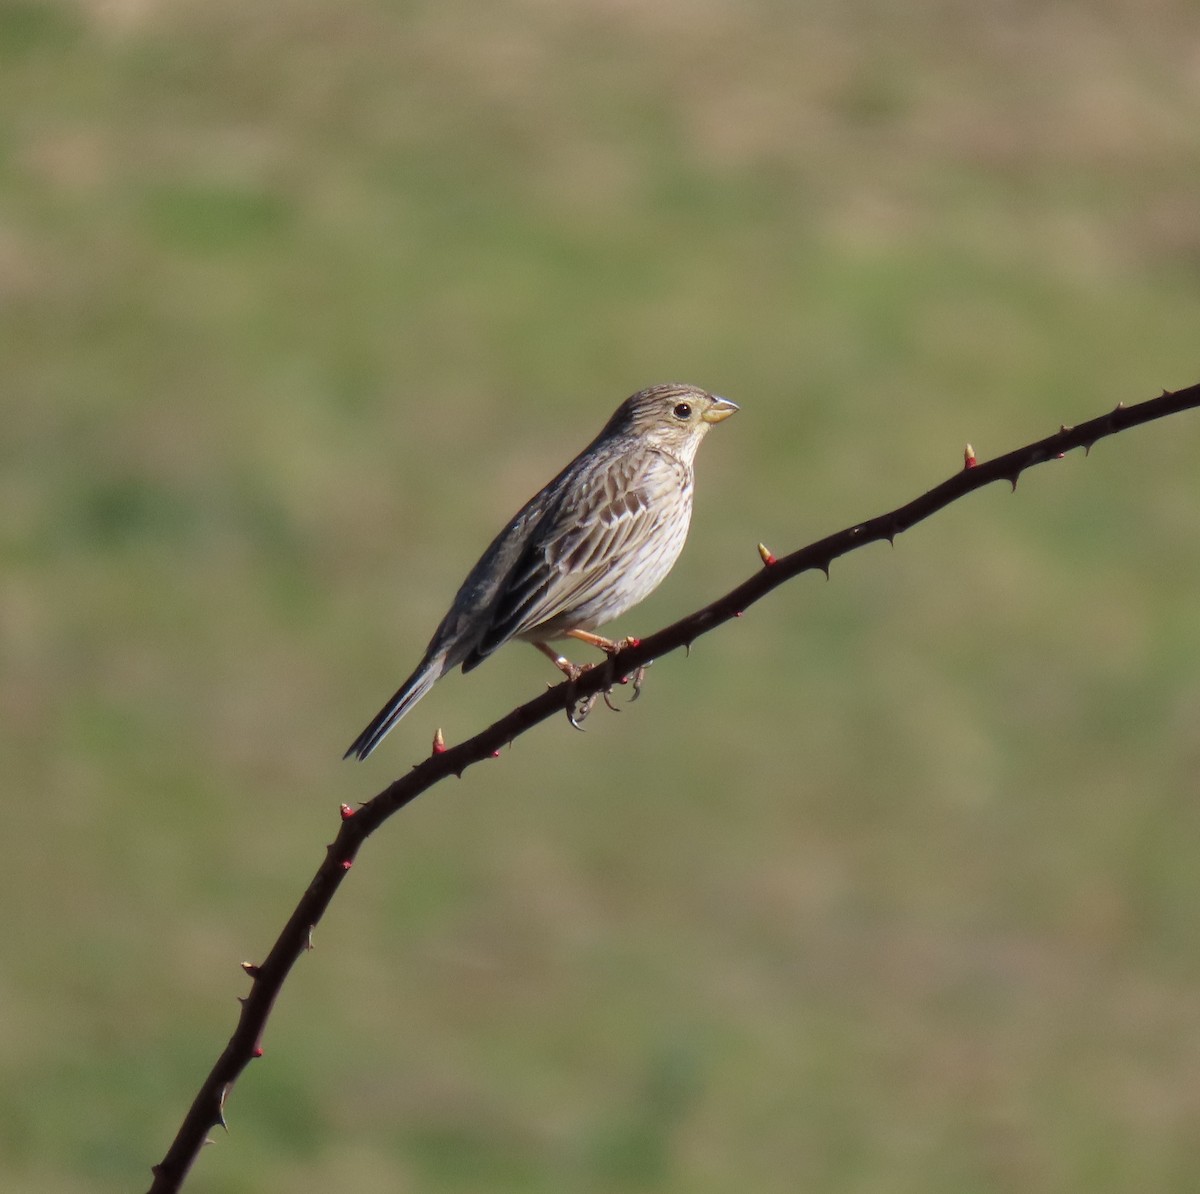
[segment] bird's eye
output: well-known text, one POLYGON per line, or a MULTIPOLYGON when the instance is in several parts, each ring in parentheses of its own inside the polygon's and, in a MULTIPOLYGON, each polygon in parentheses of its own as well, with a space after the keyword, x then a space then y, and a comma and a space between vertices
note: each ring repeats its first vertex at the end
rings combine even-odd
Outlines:
POLYGON ((674 406, 673 411, 674 416, 681 420, 686 420, 691 417, 692 411, 691 405, 685 402, 680 402, 674 406))

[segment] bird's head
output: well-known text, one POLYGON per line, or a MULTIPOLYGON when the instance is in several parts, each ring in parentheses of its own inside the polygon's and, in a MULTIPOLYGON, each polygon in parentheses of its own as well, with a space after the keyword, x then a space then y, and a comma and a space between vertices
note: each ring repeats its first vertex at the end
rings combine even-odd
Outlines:
POLYGON ((727 418, 739 409, 733 402, 691 385, 676 383, 667 383, 650 387, 631 396, 617 410, 605 430, 606 434, 632 434, 647 442, 690 460, 709 427, 727 418))

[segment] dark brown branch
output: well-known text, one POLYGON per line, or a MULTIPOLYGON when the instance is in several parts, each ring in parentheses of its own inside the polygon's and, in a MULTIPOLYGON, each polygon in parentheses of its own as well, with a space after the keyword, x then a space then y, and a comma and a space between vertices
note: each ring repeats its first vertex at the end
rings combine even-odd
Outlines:
POLYGON ((1015 485, 1023 470, 1137 425, 1200 406, 1200 384, 1129 407, 1120 405, 1113 411, 979 465, 971 455, 962 471, 897 509, 848 528, 779 559, 762 549, 764 566, 731 592, 653 635, 632 644, 573 683, 566 682, 527 702, 473 737, 449 749, 439 748, 356 811, 343 805, 341 830, 264 962, 244 967, 253 981, 235 1031, 199 1091, 163 1161, 155 1167, 151 1194, 178 1191, 211 1129, 223 1123, 224 1099, 250 1060, 262 1055, 260 1041, 274 1002, 366 838, 395 813, 438 782, 494 755, 530 728, 634 672, 640 666, 681 647, 736 616, 784 582, 808 570, 828 571, 832 561, 864 545, 893 537, 969 493, 1001 479, 1015 485))

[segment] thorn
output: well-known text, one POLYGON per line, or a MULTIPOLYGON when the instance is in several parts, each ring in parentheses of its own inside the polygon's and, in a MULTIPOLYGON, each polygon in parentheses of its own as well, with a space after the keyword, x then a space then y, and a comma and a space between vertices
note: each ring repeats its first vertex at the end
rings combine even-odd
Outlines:
POLYGON ((685 651, 685 658, 690 658, 690 653, 693 641, 689 640, 684 643, 685 651))
POLYGON ((435 756, 445 752, 447 748, 442 729, 438 727, 435 732, 432 742, 432 748, 431 753, 435 756))
POLYGON ((463 773, 465 769, 460 769, 454 773, 455 777, 460 780, 461 780, 463 773))
POLYGON ((353 866, 353 860, 342 860, 339 865, 344 872, 348 872, 353 866))
POLYGON ((1166 399, 1174 396, 1173 392, 1170 391, 1164 388, 1160 397, 1163 399, 1166 399))
POLYGON ((344 803, 340 804, 340 815, 342 820, 346 821, 355 815, 355 810, 350 806, 344 803))
POLYGON ((241 966, 245 973, 253 979, 258 978, 260 973, 260 966, 248 961, 244 961, 241 966))
POLYGON ((639 637, 630 636, 625 639, 622 645, 623 647, 634 648, 640 647, 642 641, 639 637))
POLYGON ((1011 492, 1015 493, 1020 475, 1020 473, 1018 472, 1007 478, 1009 480, 1011 487, 1011 492))
POLYGON ((818 565, 819 569, 823 572, 825 578, 828 582, 830 579, 830 570, 831 562, 827 560, 825 563, 818 565))
POLYGON ((1063 425, 1065 424, 1060 424, 1059 432, 1063 434, 1067 433, 1073 430, 1073 426, 1063 425))
POLYGON ((975 452, 971 443, 966 443, 964 450, 964 465, 963 463, 964 470, 972 468, 977 465, 977 460, 975 452))
POLYGON ((499 759, 501 757, 501 753, 499 749, 497 749, 490 752, 490 757, 495 759, 499 759))
POLYGON ((252 1052, 252 1056, 257 1059, 263 1057, 264 1053, 264 1048, 260 1045, 256 1045, 252 1052))
POLYGON ((305 951, 310 952, 315 949, 313 937, 315 926, 310 925, 307 930, 305 946, 304 947, 305 951))
POLYGON ((1117 413, 1125 409, 1125 404, 1122 402, 1118 402, 1114 408, 1112 413, 1117 413))
POLYGON ((745 611, 739 610, 734 612, 734 618, 742 618, 745 611))
POLYGON ((758 542, 757 549, 764 566, 769 567, 777 564, 777 558, 762 542, 758 542))
POLYGON ((1094 441, 1088 441, 1082 445, 1083 450, 1086 458, 1090 456, 1090 451, 1094 445, 1094 441))

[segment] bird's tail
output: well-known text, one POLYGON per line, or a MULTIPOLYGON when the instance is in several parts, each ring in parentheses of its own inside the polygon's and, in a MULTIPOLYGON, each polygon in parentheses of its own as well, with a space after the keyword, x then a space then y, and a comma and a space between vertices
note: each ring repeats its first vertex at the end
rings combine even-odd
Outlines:
POLYGON ((349 748, 343 758, 355 757, 360 760, 365 760, 409 709, 427 694, 445 670, 445 654, 426 655, 416 670, 380 711, 349 748))

